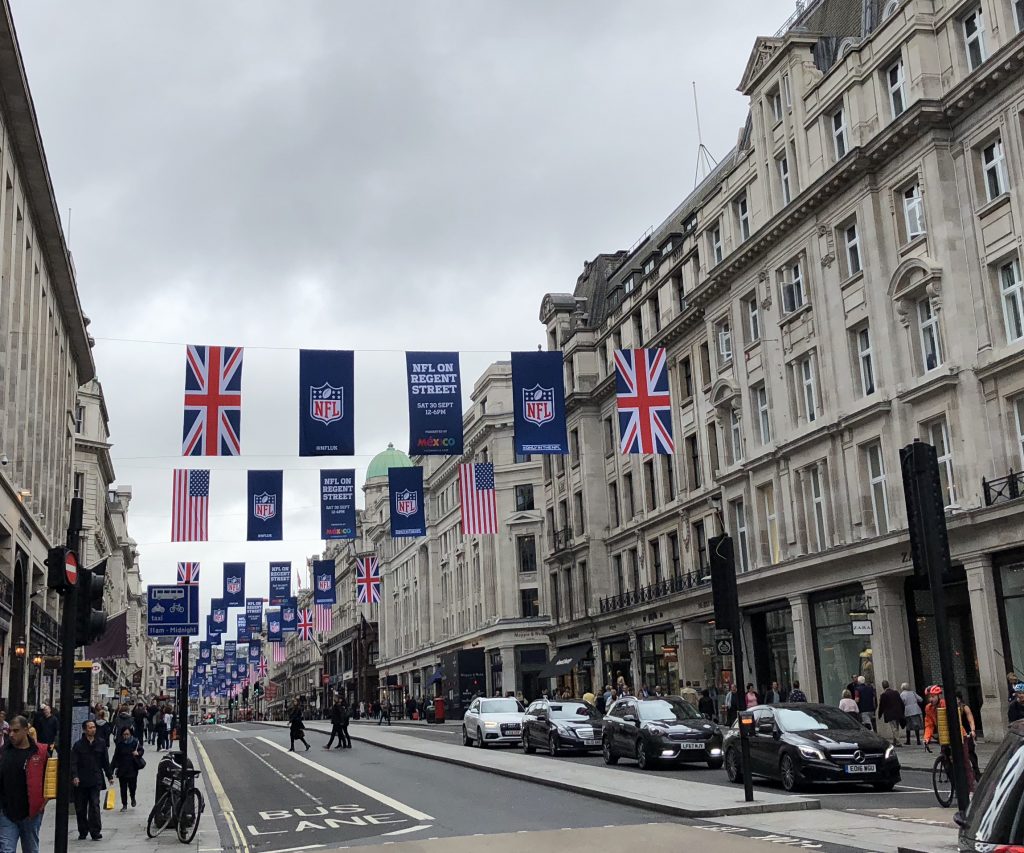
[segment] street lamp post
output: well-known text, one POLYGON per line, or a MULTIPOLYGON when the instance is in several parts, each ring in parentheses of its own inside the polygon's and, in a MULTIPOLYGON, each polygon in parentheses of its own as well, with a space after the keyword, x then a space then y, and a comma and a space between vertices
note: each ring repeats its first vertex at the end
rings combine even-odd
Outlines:
POLYGON ((44 660, 39 654, 34 656, 32 663, 36 666, 35 675, 36 688, 35 695, 35 707, 38 709, 41 703, 41 689, 42 667, 44 660))

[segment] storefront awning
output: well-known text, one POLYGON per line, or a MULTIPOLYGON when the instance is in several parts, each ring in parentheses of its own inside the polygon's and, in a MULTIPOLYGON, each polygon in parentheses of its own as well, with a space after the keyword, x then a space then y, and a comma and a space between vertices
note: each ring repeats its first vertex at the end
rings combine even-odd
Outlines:
POLYGON ((561 676, 573 670, 582 659, 587 657, 591 651, 591 644, 588 642, 560 648, 552 661, 542 670, 537 675, 541 678, 547 678, 561 676))

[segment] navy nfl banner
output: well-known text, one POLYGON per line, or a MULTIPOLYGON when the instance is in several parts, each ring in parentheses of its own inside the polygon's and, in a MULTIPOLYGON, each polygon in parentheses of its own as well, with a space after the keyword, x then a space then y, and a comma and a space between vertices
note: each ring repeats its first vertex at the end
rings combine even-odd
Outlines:
POLYGON ((246 631, 251 637, 259 634, 262 628, 262 620, 263 602, 262 598, 246 598, 245 613, 246 631))
POLYGON ((283 600, 291 596, 291 561, 286 562, 271 562, 269 570, 269 605, 275 607, 280 606, 283 600))
POLYGON ((248 512, 247 541, 280 541, 283 536, 283 472, 279 470, 249 470, 248 475, 248 491, 247 502, 248 512))
POLYGON ((271 611, 267 610, 267 640, 274 643, 283 641, 282 631, 281 612, 278 610, 271 611))
POLYGON ((355 539, 355 469, 350 469, 320 470, 321 524, 322 538, 326 540, 341 539, 355 539))
POLYGON ((211 600, 211 608, 210 619, 213 625, 213 629, 215 633, 223 633, 227 626, 227 607, 223 598, 216 598, 211 600))
POLYGON ((426 527, 422 468, 415 466, 406 468, 388 468, 389 481, 391 534, 393 538, 426 536, 426 527))
POLYGON ((258 640, 251 640, 248 651, 248 659, 250 663, 258 664, 262 654, 262 643, 258 640))
POLYGON ((568 448, 563 379, 563 354, 559 351, 511 352, 513 391, 514 434, 515 453, 520 455, 539 454, 568 454, 568 448))
POLYGON ((248 632, 246 616, 244 613, 236 614, 236 633, 238 642, 246 642, 248 639, 248 632))
POLYGON ((210 662, 212 658, 212 651, 211 644, 207 641, 200 641, 199 646, 199 654, 198 659, 199 663, 204 665, 210 662))
POLYGON ((236 663, 236 675, 238 679, 243 680, 248 676, 248 662, 244 660, 236 663))
MULTIPOLYGON (((224 608, 239 607, 245 607, 245 563, 224 563, 223 575, 224 591, 222 600, 224 608)), ((213 611, 216 620, 217 611, 213 611)), ((226 617, 224 623, 226 627, 226 617)))
POLYGON ((354 357, 352 351, 332 350, 300 350, 299 381, 299 456, 354 456, 354 357))
POLYGON ((207 630, 207 641, 212 646, 220 646, 222 642, 222 634, 218 632, 207 630))
POLYGON ((224 641, 224 658, 225 666, 234 663, 236 657, 237 645, 236 641, 224 641))
POLYGON ((291 597, 282 603, 281 612, 281 633, 295 633, 297 630, 297 602, 295 597, 291 597))
POLYGON ((336 604, 335 579, 335 560, 314 560, 312 564, 314 584, 314 605, 332 605, 336 604))
POLYGON ((461 455, 463 451, 463 424, 459 352, 406 352, 410 432, 409 455, 461 455))

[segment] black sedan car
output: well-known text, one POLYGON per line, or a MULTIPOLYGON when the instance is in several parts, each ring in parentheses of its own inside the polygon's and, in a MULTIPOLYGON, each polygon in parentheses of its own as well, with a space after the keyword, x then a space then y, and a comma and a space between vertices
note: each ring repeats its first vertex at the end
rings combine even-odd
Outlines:
POLYGON ((995 850, 1010 853, 1024 850, 1024 721, 1010 724, 1007 734, 988 763, 975 791, 965 816, 955 818, 961 827, 958 850, 962 851, 995 850))
POLYGON ((718 726, 705 719, 692 705, 678 697, 654 697, 648 698, 624 697, 615 702, 604 718, 602 748, 605 764, 615 764, 621 757, 634 758, 641 769, 649 769, 660 763, 706 762, 709 768, 716 769, 722 766, 722 736, 718 726))
POLYGON ((554 756, 564 751, 587 751, 600 749, 603 722, 597 710, 581 700, 565 700, 541 699, 532 703, 527 709, 523 718, 522 747, 526 753, 533 753, 537 748, 546 749, 554 756))
MULTIPOLYGON (((750 775, 779 780, 787 791, 793 791, 808 783, 831 782, 860 782, 872 784, 876 790, 889 791, 900 781, 900 766, 895 749, 888 741, 856 722, 850 715, 831 706, 807 703, 794 703, 754 707, 754 732, 750 740, 750 775)), ((726 734, 724 741, 726 771, 731 782, 743 782, 743 772, 739 726, 738 721, 726 734)))

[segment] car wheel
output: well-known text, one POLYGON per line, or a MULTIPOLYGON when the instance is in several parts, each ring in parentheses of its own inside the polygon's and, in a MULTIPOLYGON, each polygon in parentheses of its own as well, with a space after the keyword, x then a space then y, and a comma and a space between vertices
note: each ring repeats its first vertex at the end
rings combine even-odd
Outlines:
POLYGON ((535 747, 530 743, 529 738, 526 732, 524 730, 522 737, 522 746, 524 753, 529 754, 533 754, 535 751, 535 747))
POLYGON ((724 760, 727 777, 730 782, 742 784, 744 780, 740 756, 736 749, 729 749, 726 753, 724 760))
POLYGON ((462 728, 463 746, 473 746, 473 740, 468 734, 467 730, 464 725, 462 728))
POLYGON ((613 751, 611 747, 610 740, 604 737, 602 745, 602 753, 605 765, 615 765, 618 761, 618 756, 613 751))
POLYGON ((799 788, 799 782, 797 776, 797 771, 792 757, 788 755, 783 755, 780 761, 780 776, 783 788, 788 792, 796 792, 799 788))
POLYGON ((722 768, 723 764, 723 759, 719 758, 717 759, 708 759, 707 764, 708 768, 712 770, 717 770, 722 768))
POLYGON ((478 728, 476 736, 477 740, 476 744, 478 748, 486 748, 486 744, 484 738, 483 731, 478 728))
POLYGON ((646 745, 642 739, 638 739, 636 745, 636 761, 639 768, 643 770, 653 769, 654 761, 649 754, 646 745))
POLYGON ((561 751, 559 745, 557 735, 554 733, 549 733, 548 748, 551 756, 556 757, 561 755, 561 751))
POLYGON ((897 782, 891 780, 887 781, 874 782, 872 786, 875 791, 882 792, 892 792, 897 782))

